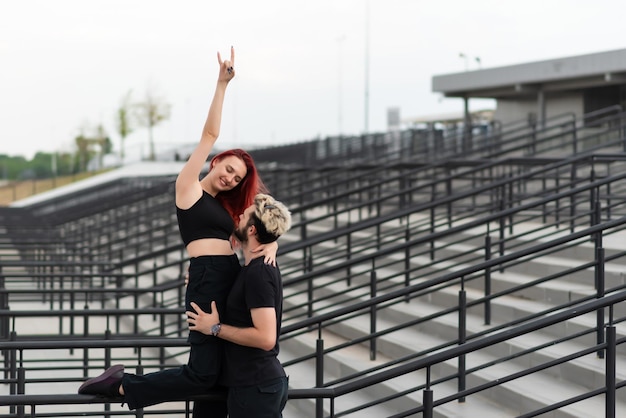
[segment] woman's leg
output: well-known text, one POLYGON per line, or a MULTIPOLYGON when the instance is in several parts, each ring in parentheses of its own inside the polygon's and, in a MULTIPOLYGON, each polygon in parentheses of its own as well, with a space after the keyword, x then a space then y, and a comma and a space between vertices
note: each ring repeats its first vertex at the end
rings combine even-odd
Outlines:
MULTIPOLYGON (((215 337, 205 335, 196 331, 191 331, 188 340, 191 346, 190 356, 187 365, 140 376, 125 373, 122 383, 125 394, 125 399, 130 409, 134 409, 170 400, 186 398, 190 396, 204 394, 214 388, 217 383, 223 359, 223 342, 215 337)), ((240 268, 237 256, 205 256, 191 259, 189 271, 189 281, 186 292, 185 305, 187 310, 191 310, 190 302, 195 302, 204 310, 210 311, 211 302, 216 301, 219 310, 224 308, 227 295, 240 268)), ((206 407, 213 411, 213 415, 198 415, 194 414, 194 418, 205 417, 225 417, 225 401, 209 402, 206 407)), ((204 409, 201 402, 194 402, 194 411, 197 407, 204 409)))

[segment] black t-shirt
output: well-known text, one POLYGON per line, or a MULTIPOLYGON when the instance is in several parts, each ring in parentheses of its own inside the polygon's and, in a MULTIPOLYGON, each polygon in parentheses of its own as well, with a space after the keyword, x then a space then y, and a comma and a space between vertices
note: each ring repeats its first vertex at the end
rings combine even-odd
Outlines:
POLYGON ((227 342, 225 348, 225 362, 223 372, 222 383, 227 386, 234 387, 252 386, 276 378, 286 375, 277 357, 279 352, 278 337, 281 325, 283 295, 281 275, 278 268, 264 263, 262 256, 251 261, 247 266, 243 266, 235 281, 227 299, 226 312, 227 324, 242 328, 253 326, 250 310, 255 308, 268 307, 275 308, 277 316, 276 344, 273 349, 268 351, 227 342))

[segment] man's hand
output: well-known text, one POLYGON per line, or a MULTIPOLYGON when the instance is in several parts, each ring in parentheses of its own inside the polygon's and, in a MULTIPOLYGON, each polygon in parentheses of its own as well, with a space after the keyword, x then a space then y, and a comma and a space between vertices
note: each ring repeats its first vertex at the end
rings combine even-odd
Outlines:
POLYGON ((211 329, 213 325, 218 324, 220 320, 215 301, 211 302, 211 313, 204 312, 195 302, 191 302, 191 305, 195 312, 190 311, 186 311, 187 319, 190 330, 200 332, 206 335, 211 335, 211 329))

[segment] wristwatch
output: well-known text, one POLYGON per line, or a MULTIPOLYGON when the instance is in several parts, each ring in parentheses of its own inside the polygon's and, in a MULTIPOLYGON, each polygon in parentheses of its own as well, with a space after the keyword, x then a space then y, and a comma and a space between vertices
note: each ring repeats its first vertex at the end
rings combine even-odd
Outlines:
POLYGON ((218 336, 218 335, 221 330, 221 323, 217 323, 211 327, 211 335, 214 336, 218 336))

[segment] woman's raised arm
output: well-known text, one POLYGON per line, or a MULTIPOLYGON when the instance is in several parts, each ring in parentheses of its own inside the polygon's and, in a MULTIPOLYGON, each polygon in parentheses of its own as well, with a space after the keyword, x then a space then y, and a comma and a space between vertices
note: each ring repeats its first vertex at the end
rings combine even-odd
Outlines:
POLYGON ((228 83, 235 77, 234 62, 235 56, 233 47, 231 47, 231 53, 230 60, 223 61, 219 52, 217 54, 219 66, 219 73, 217 83, 214 94, 202 132, 200 141, 181 170, 176 181, 176 205, 184 209, 189 207, 202 195, 202 191, 199 181, 199 175, 211 152, 220 132, 223 104, 226 90, 228 83))

